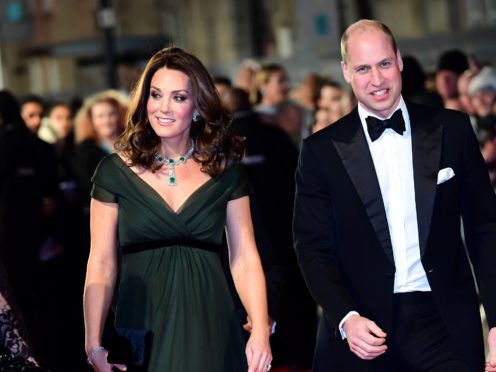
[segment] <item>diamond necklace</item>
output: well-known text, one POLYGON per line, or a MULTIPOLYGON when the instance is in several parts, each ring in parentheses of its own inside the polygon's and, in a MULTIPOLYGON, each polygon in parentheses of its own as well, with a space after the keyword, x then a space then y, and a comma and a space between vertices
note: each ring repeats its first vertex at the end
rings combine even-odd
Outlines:
POLYGON ((191 156, 193 152, 195 147, 194 142, 191 138, 191 145, 186 153, 175 160, 171 158, 168 158, 160 154, 155 154, 155 158, 159 163, 166 164, 168 168, 168 186, 177 186, 177 179, 175 173, 175 166, 183 163, 191 156))

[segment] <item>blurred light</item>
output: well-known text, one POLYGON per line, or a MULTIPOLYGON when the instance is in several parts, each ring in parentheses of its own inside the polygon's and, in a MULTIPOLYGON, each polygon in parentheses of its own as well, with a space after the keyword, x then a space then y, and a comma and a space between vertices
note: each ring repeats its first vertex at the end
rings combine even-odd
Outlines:
POLYGON ((293 43, 292 32, 289 27, 278 27, 275 31, 277 49, 279 57, 286 58, 290 58, 293 54, 293 43))
POLYGON ((324 36, 328 34, 329 32, 329 27, 327 15, 323 14, 319 14, 315 15, 314 20, 315 32, 320 36, 324 36))
POLYGON ((104 29, 110 29, 114 27, 116 23, 116 18, 115 13, 113 9, 109 7, 110 8, 105 8, 101 9, 98 13, 97 20, 100 27, 104 29))
POLYGON ((6 10, 7 18, 8 22, 19 22, 22 20, 23 16, 23 12, 22 5, 20 1, 12 1, 7 4, 6 10))

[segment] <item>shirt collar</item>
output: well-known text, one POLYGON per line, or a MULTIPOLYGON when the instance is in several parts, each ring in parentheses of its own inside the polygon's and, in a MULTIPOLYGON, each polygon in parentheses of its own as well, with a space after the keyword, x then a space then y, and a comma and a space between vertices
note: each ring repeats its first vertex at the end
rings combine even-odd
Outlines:
MULTIPOLYGON (((397 109, 401 109, 403 117, 405 124, 405 131, 404 135, 410 135, 410 123, 409 116, 405 101, 401 95, 400 100, 398 104, 387 119, 391 117, 397 109)), ((377 115, 371 113, 361 105, 360 101, 357 106, 360 119, 363 128, 368 142, 371 143, 371 141, 368 133, 367 126, 365 118, 371 116, 377 117, 377 115)), ((383 118, 378 118, 381 119, 383 118)))

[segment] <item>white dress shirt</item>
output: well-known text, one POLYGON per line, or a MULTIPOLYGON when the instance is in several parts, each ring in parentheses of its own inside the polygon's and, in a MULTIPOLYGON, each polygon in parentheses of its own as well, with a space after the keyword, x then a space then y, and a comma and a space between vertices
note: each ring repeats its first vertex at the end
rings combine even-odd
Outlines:
MULTIPOLYGON (((412 157, 411 128, 408 112, 403 97, 393 114, 397 109, 401 109, 406 129, 402 136, 388 127, 379 138, 373 142, 370 139, 365 118, 369 116, 375 116, 367 111, 364 107, 358 104, 358 111, 371 154, 378 179, 388 223, 395 264, 394 293, 400 293, 416 291, 431 291, 427 278, 426 273, 421 263, 416 208, 412 157)), ((349 316, 358 313, 350 312, 340 322, 339 327, 342 337, 346 337, 342 329, 342 325, 349 316)))

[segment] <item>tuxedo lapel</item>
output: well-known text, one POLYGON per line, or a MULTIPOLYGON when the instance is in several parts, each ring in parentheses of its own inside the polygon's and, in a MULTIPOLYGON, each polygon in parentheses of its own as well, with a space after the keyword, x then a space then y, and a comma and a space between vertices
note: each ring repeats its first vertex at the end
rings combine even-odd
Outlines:
POLYGON ((430 229, 437 184, 437 173, 439 168, 442 144, 442 140, 443 126, 424 115, 415 105, 407 104, 412 131, 412 153, 416 207, 420 250, 422 256, 424 254, 430 229))
POLYGON ((342 125, 339 131, 334 132, 332 140, 337 151, 352 182, 362 202, 371 223, 380 243, 390 260, 394 265, 394 260, 387 219, 379 184, 370 152, 360 121, 357 108, 348 117, 348 121, 342 125))

